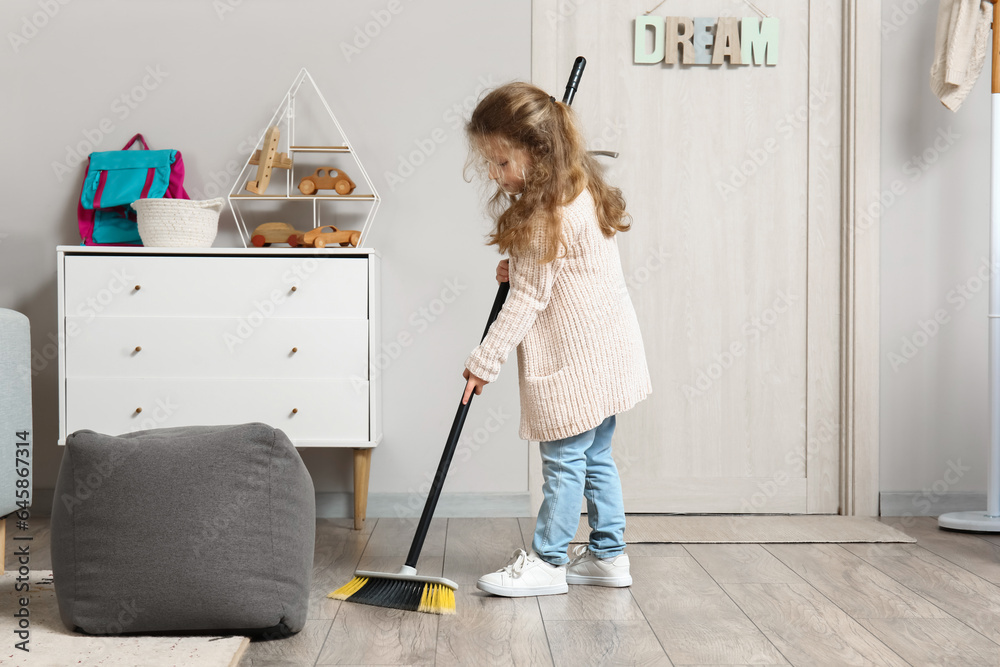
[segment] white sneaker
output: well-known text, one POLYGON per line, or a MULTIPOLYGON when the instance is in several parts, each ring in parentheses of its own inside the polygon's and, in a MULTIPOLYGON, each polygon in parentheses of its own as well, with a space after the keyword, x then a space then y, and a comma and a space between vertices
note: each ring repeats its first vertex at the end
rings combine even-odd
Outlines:
POLYGON ((514 554, 510 563, 497 571, 483 576, 478 580, 477 587, 485 592, 500 596, 509 597, 535 596, 568 593, 568 587, 566 581, 566 565, 558 566, 552 565, 541 559, 532 551, 526 553, 523 549, 518 549, 514 554))
POLYGON ((573 557, 567 568, 565 579, 568 584, 576 584, 612 587, 628 587, 633 583, 630 574, 630 564, 628 555, 624 553, 610 559, 601 559, 589 549, 587 544, 583 544, 574 548, 573 557))

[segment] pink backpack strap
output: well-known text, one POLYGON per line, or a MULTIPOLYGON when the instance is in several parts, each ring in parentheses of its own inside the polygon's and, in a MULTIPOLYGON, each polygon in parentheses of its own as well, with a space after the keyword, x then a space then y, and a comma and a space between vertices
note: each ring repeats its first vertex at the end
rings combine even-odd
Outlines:
POLYGON ((143 150, 150 150, 144 138, 141 133, 137 133, 126 143, 122 150, 128 150, 137 140, 141 143, 143 150))
POLYGON ((155 177, 156 172, 155 168, 149 168, 147 171, 147 176, 142 190, 140 195, 140 199, 144 199, 147 198, 155 177))
POLYGON ((181 152, 177 150, 175 161, 172 166, 168 186, 164 198, 191 199, 183 186, 185 171, 181 152))
POLYGON ((94 197, 94 203, 93 207, 95 210, 100 208, 100 202, 107 178, 107 171, 101 171, 97 188, 94 197))
MULTIPOLYGON (((82 239, 83 245, 89 245, 92 241, 95 214, 94 210, 89 210, 84 208, 82 202, 82 197, 77 197, 78 211, 78 228, 82 239)), ((84 171, 84 183, 86 180, 87 168, 84 171)))

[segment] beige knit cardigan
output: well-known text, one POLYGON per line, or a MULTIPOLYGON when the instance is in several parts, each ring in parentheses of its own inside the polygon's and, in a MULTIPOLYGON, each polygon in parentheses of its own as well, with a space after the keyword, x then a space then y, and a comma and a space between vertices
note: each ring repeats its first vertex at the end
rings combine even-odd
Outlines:
POLYGON ((938 11, 935 38, 935 53, 930 72, 930 85, 932 91, 946 107, 953 111, 958 110, 976 82, 983 68, 989 48, 989 39, 992 25, 993 5, 989 0, 940 0, 938 11))
POLYGON ((652 391, 641 334, 622 270, 616 236, 605 238, 599 227, 593 198, 586 188, 575 200, 560 209, 564 237, 569 249, 552 262, 541 264, 538 260, 544 255, 543 230, 536 229, 530 253, 509 258, 510 294, 483 342, 473 350, 465 365, 471 373, 490 382, 495 380, 511 349, 517 346, 521 414, 519 436, 526 440, 547 442, 576 435, 598 426, 608 416, 630 409, 652 391))

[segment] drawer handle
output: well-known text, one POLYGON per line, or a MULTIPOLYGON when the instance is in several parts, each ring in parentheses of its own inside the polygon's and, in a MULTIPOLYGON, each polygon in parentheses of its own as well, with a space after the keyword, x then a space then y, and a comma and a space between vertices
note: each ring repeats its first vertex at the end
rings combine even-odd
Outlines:
POLYGON ((142 412, 142 407, 137 407, 135 410, 135 414, 138 414, 142 412))
POLYGON ((297 286, 292 286, 290 290, 292 292, 296 292, 297 290, 297 286))
POLYGON ((297 347, 293 347, 291 351, 293 354, 298 352, 298 348, 297 347))
POLYGON ((140 346, 136 346, 134 350, 135 353, 138 353, 142 351, 142 347, 140 346))
POLYGON ((141 289, 141 285, 138 284, 134 286, 134 291, 138 291, 141 289))
POLYGON ((291 412, 293 413, 291 414, 297 414, 298 410, 297 408, 293 408, 291 412))

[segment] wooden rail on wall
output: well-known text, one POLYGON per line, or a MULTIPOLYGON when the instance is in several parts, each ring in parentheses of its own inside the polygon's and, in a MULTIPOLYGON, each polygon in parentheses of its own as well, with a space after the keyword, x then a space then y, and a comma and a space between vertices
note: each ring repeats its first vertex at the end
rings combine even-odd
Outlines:
POLYGON ((992 45, 992 81, 991 92, 996 93, 1000 92, 1000 60, 1000 11, 997 6, 997 0, 991 0, 993 4, 992 45))

